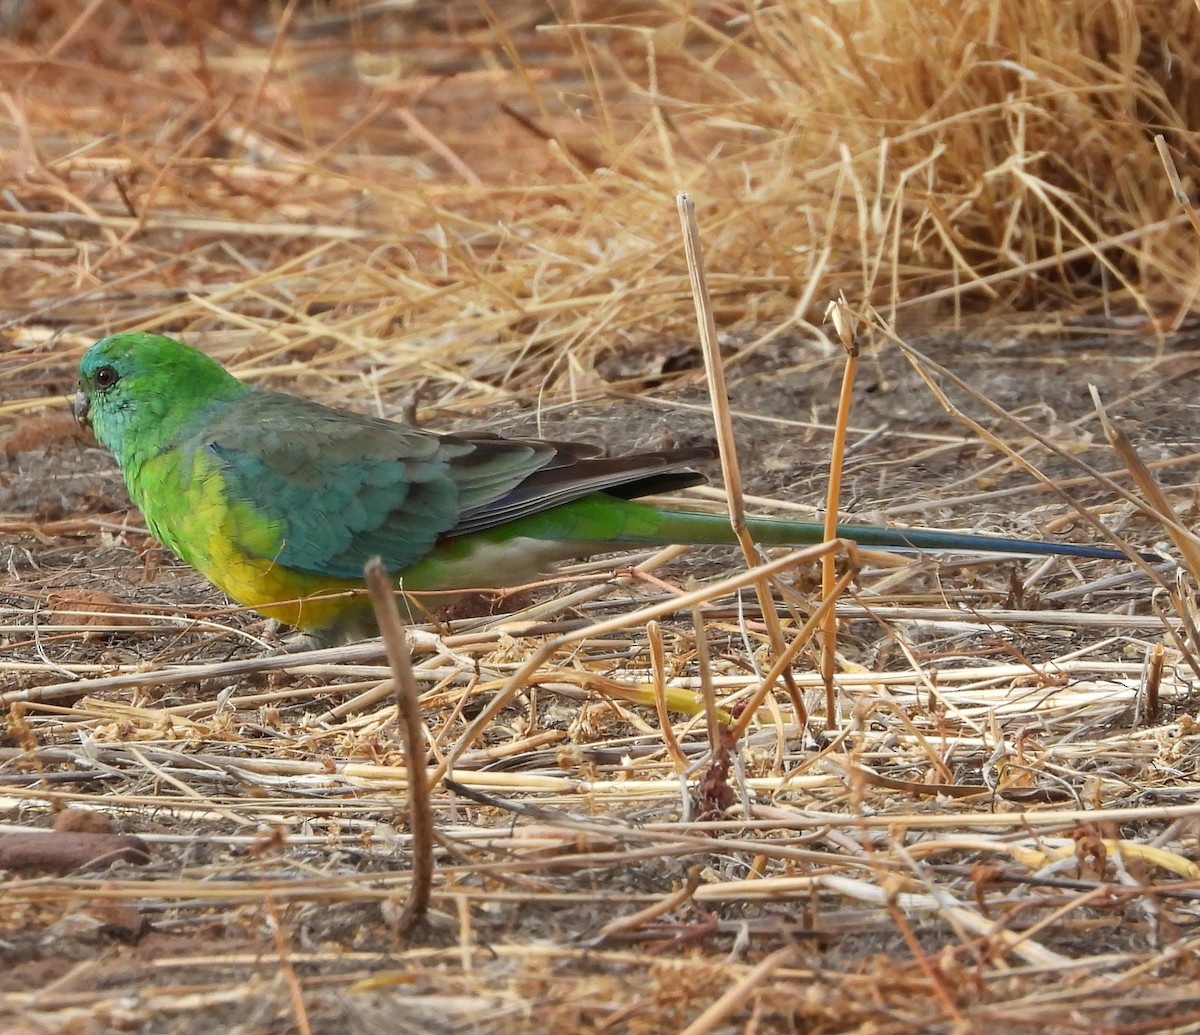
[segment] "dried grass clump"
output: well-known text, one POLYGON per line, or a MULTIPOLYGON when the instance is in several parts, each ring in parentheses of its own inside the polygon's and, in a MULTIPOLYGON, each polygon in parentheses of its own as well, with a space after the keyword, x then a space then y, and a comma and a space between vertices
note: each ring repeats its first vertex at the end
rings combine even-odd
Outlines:
POLYGON ((1171 323, 1189 311, 1196 293, 1197 243, 1180 233, 1150 137, 1164 133, 1186 175, 1195 167, 1200 17, 1191 4, 1052 4, 1042 0, 934 5, 915 2, 799 3, 752 8, 557 4, 554 16, 537 7, 345 5, 268 14, 254 5, 75 5, 43 0, 3 49, 20 76, 7 102, 8 223, 36 252, 1 261, 12 327, 38 342, 67 330, 79 344, 105 331, 141 327, 171 330, 208 343, 223 358, 253 354, 252 374, 304 357, 328 368, 364 360, 377 370, 381 389, 423 375, 445 396, 588 389, 605 378, 660 376, 680 366, 669 343, 693 338, 672 196, 681 187, 696 195, 719 325, 744 339, 818 321, 826 300, 844 290, 851 302, 937 313, 1038 308, 1064 316, 1135 311, 1171 323))
MULTIPOLYGON (((654 87, 614 72, 628 99, 643 88, 644 132, 639 146, 605 157, 616 171, 663 186, 683 183, 710 202, 715 268, 772 279, 790 299, 806 298, 814 275, 831 276, 815 297, 828 298, 836 287, 882 306, 963 293, 974 304, 1090 306, 1120 298, 1147 307, 1190 302, 1195 282, 1195 241, 1182 241, 1163 224, 1173 213, 1151 139, 1158 132, 1195 168, 1200 17, 1193 5, 1000 3, 987 0, 950 5, 887 1, 849 4, 777 4, 704 25, 674 23, 642 36, 654 87)), ((586 53, 597 64, 597 32, 580 30, 586 53)))

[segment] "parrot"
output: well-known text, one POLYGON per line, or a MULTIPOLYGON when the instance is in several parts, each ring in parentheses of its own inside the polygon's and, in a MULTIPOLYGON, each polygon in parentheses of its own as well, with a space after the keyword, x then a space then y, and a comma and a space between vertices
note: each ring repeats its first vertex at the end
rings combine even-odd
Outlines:
MULTIPOLYGON (((337 645, 375 634, 374 611, 363 589, 363 564, 376 555, 405 595, 515 586, 534 580, 558 561, 649 545, 737 544, 728 516, 650 505, 637 499, 706 482, 693 466, 716 455, 711 447, 678 447, 612 457, 592 446, 533 438, 505 438, 489 432, 440 433, 325 405, 243 382, 204 352, 164 335, 140 332, 111 335, 91 345, 80 361, 74 416, 114 458, 152 536, 236 602, 297 629, 310 645, 337 645)), ((835 534, 863 546, 895 550, 951 551, 1129 560, 1123 551, 1103 547, 919 529, 894 529, 846 523, 835 534)), ((747 529, 764 546, 801 546, 825 540, 823 523, 751 517, 747 529)))

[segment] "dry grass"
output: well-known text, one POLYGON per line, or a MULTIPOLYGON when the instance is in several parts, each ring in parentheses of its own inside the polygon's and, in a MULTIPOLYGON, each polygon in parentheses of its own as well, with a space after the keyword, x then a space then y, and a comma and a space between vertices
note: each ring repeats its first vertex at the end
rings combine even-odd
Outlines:
MULTIPOLYGON (((1044 429, 1043 442, 958 393, 1003 444, 1142 545, 1163 536, 1119 495, 1129 484, 1090 413, 1065 410, 1112 352, 1108 412, 1145 413, 1150 461, 1184 520, 1195 520, 1184 341, 1145 356, 1148 383, 1119 371, 1137 341, 1177 329, 1196 307, 1200 249, 1162 174, 1152 137, 1164 133, 1185 179, 1200 166, 1200 14, 1193 4, 1006 2, 735 5, 300 4, 2 2, 0 196, 0 457, 2 683, 10 727, 0 752, 4 840, 47 825, 68 807, 103 814, 151 847, 153 863, 92 874, 10 876, 0 898, 0 1014, 8 1031, 514 1031, 1200 1031, 1196 763, 1186 586, 1170 600, 1141 575, 1060 563, 1020 568, 868 559, 857 586, 840 594, 835 729, 798 728, 786 693, 737 718, 771 680, 770 630, 743 589, 764 574, 729 564, 695 589, 660 556, 580 565, 529 609, 410 631, 429 753, 438 837, 430 923, 413 938, 394 933, 411 883, 403 806, 407 781, 382 647, 373 644, 295 657, 265 657, 260 625, 151 552, 96 452, 81 452, 61 414, 81 349, 104 332, 144 328, 179 334, 256 381, 391 414, 415 405, 422 420, 553 418, 562 403, 625 408, 602 432, 613 441, 691 424, 676 397, 698 383, 695 324, 673 196, 682 188, 696 197, 714 316, 735 394, 755 379, 836 385, 842 366, 820 315, 839 292, 907 337, 930 328, 1013 329, 1052 340, 1019 359, 1017 381, 1068 379, 1079 391, 1001 403, 1044 429), (1074 456, 1115 474, 1110 486, 1070 469, 1074 456), (1075 367, 1067 344, 1088 334, 1092 358, 1075 367)), ((913 382, 886 403, 889 452, 872 451, 874 410, 853 424, 855 494, 900 519, 950 524, 988 507, 1025 532, 1070 512, 996 466, 913 382)), ((819 579, 801 567, 779 591, 792 679, 819 717, 825 700, 817 653, 797 632, 820 612, 819 579)), ((784 418, 756 412, 756 436, 783 439, 789 472, 828 442, 836 389, 784 418)), ((897 383, 896 350, 867 328, 880 385, 897 383)), ((975 383, 985 396, 1008 390, 1000 348, 975 383)))

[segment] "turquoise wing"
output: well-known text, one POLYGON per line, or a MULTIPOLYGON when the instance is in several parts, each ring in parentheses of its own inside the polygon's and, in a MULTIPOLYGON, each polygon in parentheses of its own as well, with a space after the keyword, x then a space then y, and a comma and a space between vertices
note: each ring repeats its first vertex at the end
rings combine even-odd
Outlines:
MULTIPOLYGON (((708 448, 668 450, 629 457, 603 458, 594 448, 540 440, 504 439, 488 434, 441 435, 259 389, 212 416, 186 446, 202 452, 221 477, 227 495, 249 507, 262 525, 279 529, 270 559, 293 570, 335 578, 359 578, 366 560, 378 554, 389 571, 401 571, 425 557, 442 538, 475 533, 601 491, 626 498, 704 481, 685 465, 712 455, 708 448)), ((262 536, 248 536, 236 546, 262 557, 262 536)))

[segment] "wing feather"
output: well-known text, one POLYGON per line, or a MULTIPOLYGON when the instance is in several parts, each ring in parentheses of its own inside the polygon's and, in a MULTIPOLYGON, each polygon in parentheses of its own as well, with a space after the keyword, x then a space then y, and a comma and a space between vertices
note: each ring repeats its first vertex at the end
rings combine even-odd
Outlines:
MULTIPOLYGON (((442 435, 258 389, 209 421, 190 447, 206 450, 222 476, 226 493, 261 517, 263 525, 281 529, 270 560, 295 570, 337 578, 357 578, 367 558, 379 554, 388 570, 400 571, 425 557, 442 537, 470 534, 601 491, 628 498, 704 481, 686 465, 713 455, 707 448, 670 450, 606 459, 594 447, 532 439, 503 439, 491 434, 442 435)), ((263 557, 262 536, 246 536, 239 548, 263 557)))

